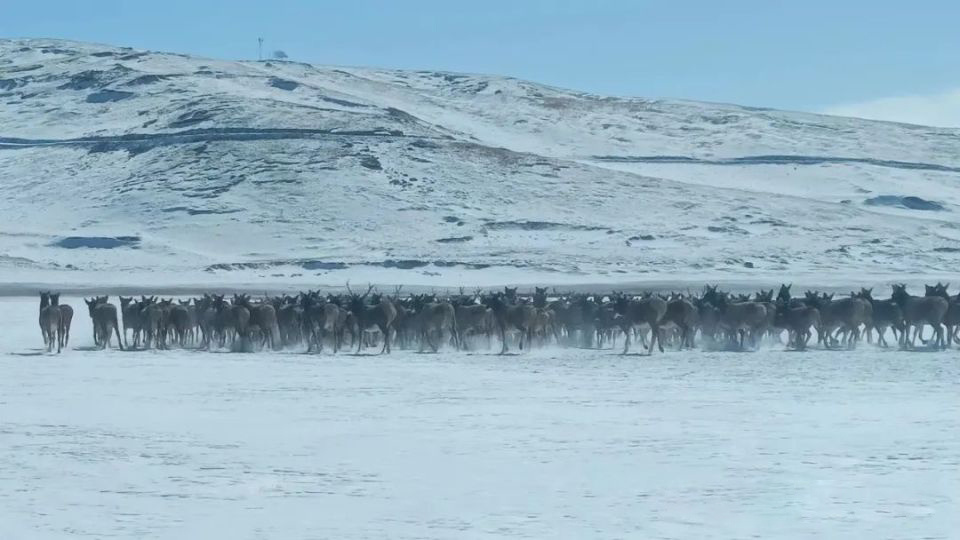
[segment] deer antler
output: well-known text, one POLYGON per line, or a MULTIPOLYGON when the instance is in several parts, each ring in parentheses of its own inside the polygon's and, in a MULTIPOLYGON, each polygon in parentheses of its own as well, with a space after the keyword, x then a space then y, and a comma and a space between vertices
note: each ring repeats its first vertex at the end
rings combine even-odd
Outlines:
POLYGON ((346 287, 350 295, 354 295, 354 294, 349 284, 349 280, 347 280, 346 283, 346 287))
POLYGON ((363 294, 361 298, 366 298, 369 294, 374 288, 374 286, 373 284, 369 284, 367 291, 363 294))

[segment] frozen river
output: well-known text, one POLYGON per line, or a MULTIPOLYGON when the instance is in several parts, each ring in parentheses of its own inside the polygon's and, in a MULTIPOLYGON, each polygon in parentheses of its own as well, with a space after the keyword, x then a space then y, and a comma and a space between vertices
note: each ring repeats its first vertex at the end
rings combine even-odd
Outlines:
MULTIPOLYGON (((293 353, 231 354, 70 350, 58 356, 40 353, 34 300, 0 300, 0 538, 209 538, 241 539, 568 538, 956 538, 960 520, 960 353, 884 352, 867 345, 853 352, 670 353, 648 357, 620 357, 611 351, 549 349, 508 357, 477 353, 311 356, 293 353)), ((92 343, 88 319, 74 299, 78 313, 72 346, 84 348, 92 343)))

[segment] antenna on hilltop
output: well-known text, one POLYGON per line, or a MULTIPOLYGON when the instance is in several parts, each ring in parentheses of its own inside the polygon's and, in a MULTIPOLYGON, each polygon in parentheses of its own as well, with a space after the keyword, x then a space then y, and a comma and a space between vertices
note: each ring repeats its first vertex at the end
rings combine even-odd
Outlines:
POLYGON ((262 49, 263 41, 264 41, 262 37, 258 37, 258 61, 263 59, 262 58, 262 49))

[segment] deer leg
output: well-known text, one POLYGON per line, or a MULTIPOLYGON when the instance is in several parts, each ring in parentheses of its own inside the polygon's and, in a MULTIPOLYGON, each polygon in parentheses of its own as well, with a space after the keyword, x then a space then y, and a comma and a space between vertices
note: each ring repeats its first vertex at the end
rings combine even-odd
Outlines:
POLYGON ((315 344, 315 336, 314 338, 315 331, 312 323, 308 323, 306 330, 305 336, 305 340, 307 345, 307 349, 306 353, 309 354, 313 352, 315 344))
MULTIPOLYGON (((467 339, 463 333, 458 329, 457 337, 458 345, 458 350, 470 351, 470 348, 467 339)), ((474 334, 475 338, 479 337, 474 334)))
POLYGON ((652 351, 655 343, 659 345, 659 349, 662 354, 664 352, 663 347, 661 342, 661 338, 660 334, 659 327, 655 325, 651 325, 651 340, 649 344, 648 350, 648 354, 652 354, 652 351))
POLYGON ((115 331, 118 342, 118 347, 121 351, 125 350, 122 342, 118 325, 115 322, 113 325, 114 332, 115 331))
POLYGON ((506 334, 505 323, 498 322, 499 337, 501 341, 501 350, 500 355, 504 354, 508 352, 508 348, 506 338, 506 334))
MULTIPOLYGON (((424 333, 424 339, 434 353, 438 352, 438 345, 434 343, 433 336, 434 332, 428 329, 424 333)), ((440 337, 437 339, 442 339, 442 332, 440 332, 440 337)))

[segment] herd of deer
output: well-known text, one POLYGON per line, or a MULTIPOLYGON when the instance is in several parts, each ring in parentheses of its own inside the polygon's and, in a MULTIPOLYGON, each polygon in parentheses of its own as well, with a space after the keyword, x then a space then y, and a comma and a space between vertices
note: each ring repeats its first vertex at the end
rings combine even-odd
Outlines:
MULTIPOLYGON (((772 289, 751 295, 733 295, 708 284, 699 295, 681 293, 629 295, 618 291, 607 295, 550 293, 539 286, 532 295, 519 295, 516 288, 505 288, 502 292, 463 294, 440 298, 435 294, 389 295, 378 293, 370 286, 366 292, 336 295, 312 291, 254 300, 248 295, 237 294, 229 301, 223 295, 209 294, 187 300, 121 297, 119 310, 105 295, 85 300, 93 326, 94 344, 101 349, 107 347, 115 334, 118 347, 169 349, 172 345, 183 348, 247 350, 305 347, 308 352, 321 352, 326 344, 336 352, 348 342, 359 353, 362 347, 382 343, 381 353, 390 353, 392 341, 401 347, 436 350, 446 345, 465 350, 484 342, 489 349, 496 336, 502 355, 515 340, 521 350, 537 342, 598 349, 624 335, 623 355, 629 351, 632 338, 641 340, 651 354, 655 345, 663 353, 665 343, 677 349, 695 348, 697 335, 711 349, 746 350, 757 348, 764 339, 780 341, 786 331, 788 348, 803 350, 816 331, 819 346, 853 348, 865 336, 870 341, 875 330, 879 346, 887 347, 886 332, 891 329, 901 348, 913 349, 927 324, 935 330, 931 347, 944 349, 960 338, 960 296, 949 296, 947 284, 927 285, 925 297, 909 295, 905 285, 894 285, 890 299, 874 299, 870 288, 838 299, 832 294, 807 291, 802 298, 792 298, 789 285, 782 285, 776 297, 772 289)), ((48 352, 68 345, 73 309, 59 302, 60 293, 41 292, 39 322, 48 352)))

